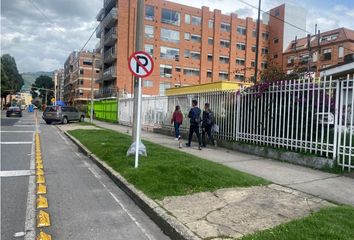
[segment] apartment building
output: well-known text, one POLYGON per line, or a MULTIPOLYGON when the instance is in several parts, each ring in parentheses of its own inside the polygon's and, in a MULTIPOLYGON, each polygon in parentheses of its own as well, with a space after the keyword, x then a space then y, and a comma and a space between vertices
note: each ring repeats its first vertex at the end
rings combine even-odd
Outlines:
MULTIPOLYGON (((243 83, 253 80, 254 75, 256 40, 256 21, 251 18, 242 19, 235 14, 228 15, 222 14, 220 10, 210 11, 208 7, 196 8, 162 0, 145 0, 145 13, 144 50, 152 55, 155 65, 152 75, 143 80, 143 95, 163 95, 166 88, 217 82, 222 80, 243 83)), ((97 15, 97 19, 101 23, 95 35, 101 39, 97 46, 103 57, 103 70, 102 77, 97 82, 101 91, 112 92, 118 92, 122 95, 133 93, 133 78, 128 68, 127 58, 135 51, 135 32, 136 0, 104 0, 103 7, 97 15)), ((268 67, 269 39, 269 28, 268 24, 260 23, 259 67, 264 68, 268 67)))
POLYGON ((101 55, 99 53, 87 51, 78 52, 74 51, 68 57, 64 65, 64 91, 63 96, 64 100, 67 104, 76 106, 85 105, 87 101, 91 100, 91 84, 92 76, 93 74, 94 86, 94 91, 99 91, 99 87, 96 81, 100 76, 101 55), (93 67, 93 73, 92 70, 92 65, 93 67))
POLYGON ((56 99, 59 101, 63 101, 64 91, 64 69, 60 68, 60 69, 54 71, 53 74, 53 79, 55 87, 56 99))
POLYGON ((319 37, 316 34, 309 39, 306 37, 291 41, 287 48, 283 54, 283 69, 289 73, 295 70, 299 72, 303 72, 307 71, 314 72, 316 76, 319 76, 321 71, 332 66, 335 66, 350 62, 349 58, 353 58, 354 48, 354 31, 346 28, 340 28, 321 33, 319 37))

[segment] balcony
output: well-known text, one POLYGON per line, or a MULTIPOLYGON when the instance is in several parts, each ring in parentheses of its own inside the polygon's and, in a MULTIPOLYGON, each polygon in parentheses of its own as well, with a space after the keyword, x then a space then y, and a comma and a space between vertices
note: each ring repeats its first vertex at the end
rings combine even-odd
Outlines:
POLYGON ((110 28, 114 26, 116 24, 117 20, 117 8, 112 8, 110 12, 105 16, 101 23, 102 24, 102 28, 110 28))
POLYGON ((116 54, 116 47, 114 46, 112 47, 108 50, 105 52, 104 53, 104 63, 109 63, 113 62, 116 58, 117 57, 116 54))
POLYGON ((113 8, 116 4, 116 0, 104 0, 104 8, 107 12, 108 11, 113 8))
POLYGON ((102 25, 102 21, 98 26, 96 30, 96 38, 101 38, 101 34, 103 29, 102 25))
POLYGON ((98 41, 96 45, 95 46, 96 53, 97 51, 99 53, 101 49, 101 41, 98 41))
POLYGON ((115 87, 106 87, 104 88, 103 88, 99 90, 94 92, 94 98, 105 98, 114 97, 118 97, 118 95, 119 89, 115 87))
POLYGON ((114 64, 113 66, 112 66, 108 68, 103 71, 102 79, 103 81, 108 80, 110 80, 116 78, 116 68, 114 64))
POLYGON ((115 45, 114 44, 117 39, 117 29, 116 27, 112 27, 104 36, 104 45, 109 46, 115 45))
POLYGON ((96 17, 97 21, 102 21, 102 20, 104 16, 104 8, 101 8, 96 17))

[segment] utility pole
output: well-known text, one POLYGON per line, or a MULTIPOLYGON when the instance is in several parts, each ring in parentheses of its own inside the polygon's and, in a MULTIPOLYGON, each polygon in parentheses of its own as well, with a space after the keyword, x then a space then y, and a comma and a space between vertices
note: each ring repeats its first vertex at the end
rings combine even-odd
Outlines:
POLYGON ((94 94, 93 91, 94 73, 94 69, 95 59, 95 54, 93 49, 92 58, 92 65, 91 82, 91 100, 90 117, 90 122, 93 123, 93 109, 94 111, 93 106, 94 108, 93 99, 94 94))
MULTIPOLYGON (((144 15, 145 17, 144 8, 144 4, 145 6, 144 0, 137 0, 137 4, 136 23, 136 31, 135 36, 136 40, 135 45, 135 51, 142 51, 143 49, 144 24, 144 15)), ((136 137, 137 130, 139 126, 138 125, 138 120, 137 122, 138 114, 138 107, 139 87, 139 81, 138 77, 134 77, 134 99, 133 120, 133 131, 132 129, 133 142, 136 137)))
POLYGON ((256 84, 258 75, 258 59, 259 45, 260 29, 260 16, 261 4, 261 0, 259 0, 258 9, 257 27, 257 29, 256 43, 255 62, 255 73, 254 84, 256 84))

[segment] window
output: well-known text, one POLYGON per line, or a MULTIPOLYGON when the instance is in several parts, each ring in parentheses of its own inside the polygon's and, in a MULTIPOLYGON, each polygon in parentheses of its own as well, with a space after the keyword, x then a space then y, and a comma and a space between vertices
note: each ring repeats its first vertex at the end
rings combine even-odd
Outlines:
POLYGON ((288 59, 287 63, 288 61, 288 65, 290 65, 294 64, 295 58, 295 56, 289 56, 288 59))
POLYGON ((337 39, 337 38, 339 34, 337 33, 329 35, 325 36, 322 36, 320 40, 321 42, 326 41, 332 41, 336 39, 337 39))
POLYGON ((307 54, 303 55, 301 55, 300 58, 300 64, 307 64, 308 63, 309 55, 307 54))
POLYGON ((230 32, 231 28, 230 24, 222 22, 220 26, 221 30, 222 31, 226 32, 230 32))
POLYGON ((150 20, 154 20, 154 7, 150 5, 146 5, 145 8, 145 19, 150 20))
POLYGON ((240 50, 244 51, 246 47, 245 43, 242 43, 240 42, 236 44, 237 49, 240 50))
POLYGON ((90 65, 91 67, 92 63, 92 59, 84 59, 83 61, 83 65, 90 65))
POLYGON ((190 24, 190 15, 189 14, 185 14, 185 22, 186 24, 190 24))
POLYGON ((262 33, 262 37, 264 40, 268 40, 269 38, 269 33, 268 32, 264 32, 262 33))
POLYGON ((237 29, 237 33, 239 33, 241 35, 246 35, 246 28, 241 26, 238 26, 237 29))
POLYGON ((191 24, 193 25, 200 26, 201 24, 201 17, 196 16, 192 16, 191 19, 191 24))
POLYGON ((175 68, 176 73, 177 72, 181 72, 181 67, 177 66, 175 68))
POLYGON ((164 23, 170 24, 178 26, 180 26, 180 13, 176 11, 172 10, 166 9, 163 8, 161 12, 161 22, 164 23))
POLYGON ((219 72, 219 79, 222 80, 228 80, 229 76, 228 72, 219 72))
POLYGON ((281 9, 277 8, 275 10, 275 16, 279 16, 280 14, 280 10, 281 9))
POLYGON ((99 68, 97 71, 96 69, 96 73, 100 73, 100 72, 99 68))
POLYGON ((254 37, 258 36, 257 35, 256 29, 253 29, 252 32, 252 36, 254 37))
POLYGON ((339 46, 338 49, 338 57, 340 58, 344 57, 344 47, 343 46, 339 46))
POLYGON ((243 65, 241 66, 245 65, 245 59, 241 58, 236 58, 236 64, 239 65, 243 65))
POLYGON ((184 75, 189 76, 199 76, 200 74, 200 69, 196 68, 184 68, 183 73, 184 75))
POLYGON ((227 64, 229 63, 229 57, 227 56, 220 56, 219 59, 220 63, 227 64))
POLYGON ((153 87, 153 81, 151 80, 144 80, 143 83, 143 87, 153 87))
POLYGON ((172 78, 172 66, 170 65, 160 64, 160 77, 171 78, 172 78))
POLYGON ((80 69, 80 75, 83 75, 84 73, 84 69, 80 69))
POLYGON ((169 42, 178 43, 179 43, 180 38, 179 33, 178 31, 173 30, 169 29, 161 28, 161 40, 169 42))
POLYGON ((200 60, 200 52, 193 52, 195 51, 192 52, 191 50, 190 55, 191 59, 200 60))
POLYGON ((235 73, 235 80, 242 81, 246 80, 245 79, 244 74, 237 73, 236 75, 235 73))
MULTIPOLYGON (((83 90, 80 89, 79 92, 79 96, 83 96, 83 90)), ((70 109, 71 112, 77 112, 73 109, 70 109)))
POLYGON ((268 66, 266 61, 262 61, 261 64, 261 68, 263 69, 267 69, 268 66))
POLYGON ((256 52, 256 45, 252 45, 251 51, 254 52, 256 52))
POLYGON ((208 54, 207 56, 207 60, 210 61, 214 60, 213 59, 213 55, 212 54, 208 54))
POLYGON ((190 33, 184 33, 184 39, 186 40, 190 40, 190 33))
POLYGON ((84 80, 83 79, 79 79, 79 85, 83 85, 84 84, 84 80))
POLYGON ((160 83, 160 95, 165 95, 165 90, 171 87, 171 84, 169 83, 160 83))
POLYGON ((327 48, 329 49, 324 49, 323 52, 323 60, 331 60, 331 48, 327 48))
POLYGON ((190 37, 191 41, 195 42, 199 42, 200 44, 201 40, 201 36, 199 35, 191 34, 191 39, 190 37))
POLYGON ((186 49, 185 48, 184 55, 185 58, 190 58, 190 50, 186 49))
POLYGON ((268 48, 262 48, 262 54, 268 54, 268 48))
POLYGON ((166 59, 176 60, 179 59, 179 49, 175 48, 173 48, 161 46, 160 49, 160 57, 166 59))
POLYGON ((207 78, 212 78, 212 71, 211 70, 207 70, 207 78))
POLYGON ((208 27, 212 29, 214 24, 214 20, 213 19, 209 19, 211 20, 208 20, 208 27))
POLYGON ((274 38, 273 41, 274 44, 276 44, 280 41, 279 40, 278 38, 274 38))
POLYGON ((251 67, 255 67, 255 61, 253 59, 251 62, 251 67))
POLYGON ((209 45, 213 45, 213 38, 209 37, 208 38, 208 43, 209 45))
POLYGON ((220 46, 224 48, 229 48, 230 46, 230 41, 229 40, 225 40, 221 39, 220 42, 220 46))
POLYGON ((317 52, 313 52, 312 57, 313 62, 317 62, 318 58, 318 52, 316 51, 317 52))
POLYGON ((152 56, 153 54, 153 45, 151 44, 145 44, 144 47, 145 52, 146 52, 152 56))
POLYGON ((278 56, 279 55, 275 54, 273 56, 274 59, 278 58, 278 56))
POLYGON ((154 30, 153 26, 147 25, 145 25, 145 38, 153 38, 154 36, 154 30))

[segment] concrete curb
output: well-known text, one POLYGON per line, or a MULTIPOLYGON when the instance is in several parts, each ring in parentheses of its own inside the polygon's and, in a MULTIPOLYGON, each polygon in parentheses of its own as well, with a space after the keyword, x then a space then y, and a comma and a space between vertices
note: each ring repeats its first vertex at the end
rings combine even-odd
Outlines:
POLYGON ((118 173, 107 164, 96 156, 91 152, 78 140, 65 131, 64 131, 59 128, 71 141, 77 145, 80 150, 85 154, 100 168, 113 180, 115 184, 123 190, 155 223, 159 226, 162 231, 172 239, 179 240, 200 240, 200 238, 190 230, 174 217, 169 214, 166 210, 159 206, 156 202, 145 195, 144 193, 137 189, 118 173))

